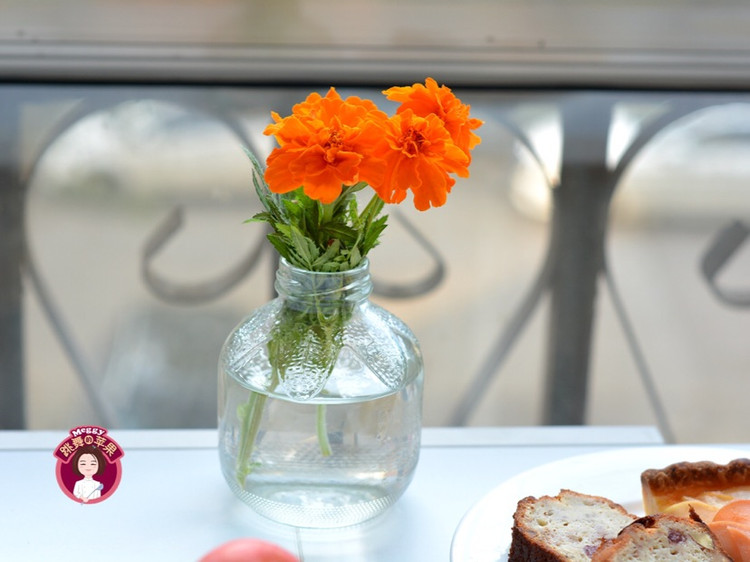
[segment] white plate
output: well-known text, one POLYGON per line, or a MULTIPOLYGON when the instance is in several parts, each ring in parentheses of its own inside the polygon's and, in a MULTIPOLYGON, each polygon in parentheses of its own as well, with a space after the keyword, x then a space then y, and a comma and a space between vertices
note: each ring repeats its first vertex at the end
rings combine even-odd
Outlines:
POLYGON ((643 471, 650 468, 662 468, 676 462, 709 460, 720 463, 750 456, 747 451, 707 447, 677 446, 655 446, 642 448, 621 449, 572 457, 530 469, 508 480, 490 492, 465 515, 455 533, 451 549, 451 561, 456 562, 506 562, 511 536, 512 517, 519 500, 527 496, 556 495, 562 489, 569 489, 582 493, 603 496, 623 505, 630 513, 643 514, 640 476, 643 471))

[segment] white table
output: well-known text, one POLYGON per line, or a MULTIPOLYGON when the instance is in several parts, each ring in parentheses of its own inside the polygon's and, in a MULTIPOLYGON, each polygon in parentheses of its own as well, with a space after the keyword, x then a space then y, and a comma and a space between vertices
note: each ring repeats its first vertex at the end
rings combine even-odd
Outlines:
POLYGON ((219 544, 235 538, 249 536, 268 539, 294 552, 301 543, 304 562, 325 561, 441 562, 449 559, 452 536, 463 515, 483 496, 505 480, 529 468, 569 456, 616 448, 663 444, 659 432, 653 427, 622 427, 448 428, 425 428, 419 466, 409 490, 387 514, 360 527, 334 531, 296 531, 258 517, 232 495, 219 470, 215 431, 109 431, 124 451, 121 485, 109 499, 94 505, 79 505, 64 495, 56 483, 54 449, 67 436, 66 432, 0 431, 0 560, 76 560, 80 559, 194 561, 219 544))

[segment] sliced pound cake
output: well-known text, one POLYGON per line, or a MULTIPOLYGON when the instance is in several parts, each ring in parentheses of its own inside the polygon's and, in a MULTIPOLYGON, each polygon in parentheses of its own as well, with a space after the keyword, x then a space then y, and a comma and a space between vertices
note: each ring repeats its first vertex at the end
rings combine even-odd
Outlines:
POLYGON ((628 513, 622 506, 606 498, 583 494, 568 490, 561 490, 557 496, 528 497, 519 501, 515 514, 508 562, 556 562, 560 561, 581 562, 589 562, 594 553, 606 540, 615 538, 621 530, 635 520, 636 516, 628 513))
POLYGON ((667 514, 658 514, 646 516, 637 520, 623 529, 617 537, 607 542, 593 554, 592 562, 660 562, 664 561, 685 562, 699 562, 708 561, 723 562, 732 560, 726 553, 705 524, 692 512, 692 519, 680 518, 667 514))

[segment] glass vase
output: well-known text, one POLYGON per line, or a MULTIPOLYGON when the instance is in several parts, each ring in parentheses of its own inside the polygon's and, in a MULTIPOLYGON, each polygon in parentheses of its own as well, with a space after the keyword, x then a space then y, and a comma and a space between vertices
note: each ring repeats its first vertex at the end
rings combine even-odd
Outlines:
POLYGON ((368 299, 373 288, 366 259, 357 269, 339 273, 319 273, 296 268, 282 259, 277 270, 275 287, 279 296, 245 318, 227 338, 219 359, 219 450, 223 475, 235 494, 260 514, 275 521, 301 527, 338 527, 356 524, 382 513, 404 493, 416 467, 420 449, 423 365, 419 344, 410 329, 400 320, 368 299))

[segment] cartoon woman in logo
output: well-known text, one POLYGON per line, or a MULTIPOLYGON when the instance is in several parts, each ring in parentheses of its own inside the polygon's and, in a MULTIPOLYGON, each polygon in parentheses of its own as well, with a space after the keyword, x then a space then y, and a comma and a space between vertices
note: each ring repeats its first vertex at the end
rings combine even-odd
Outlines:
POLYGON ((55 448, 53 455, 56 459, 55 474, 59 487, 68 498, 82 505, 97 504, 109 498, 118 488, 122 474, 121 460, 124 455, 122 448, 107 434, 107 430, 98 426, 79 426, 70 430, 69 435, 55 448))
POLYGON ((91 500, 100 498, 103 484, 92 477, 100 475, 105 471, 107 462, 102 452, 96 446, 90 445, 79 448, 75 453, 70 463, 71 468, 74 474, 82 478, 76 481, 73 491, 74 496, 85 503, 91 500))

